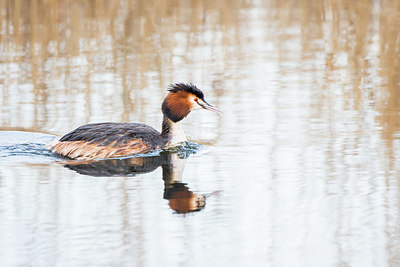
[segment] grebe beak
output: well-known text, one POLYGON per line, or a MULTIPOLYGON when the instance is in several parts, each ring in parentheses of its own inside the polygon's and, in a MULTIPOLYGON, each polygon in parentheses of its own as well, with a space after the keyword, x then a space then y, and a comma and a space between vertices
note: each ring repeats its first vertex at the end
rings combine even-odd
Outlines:
POLYGON ((197 102, 202 108, 208 110, 218 113, 223 113, 223 112, 206 102, 203 98, 201 101, 197 102))

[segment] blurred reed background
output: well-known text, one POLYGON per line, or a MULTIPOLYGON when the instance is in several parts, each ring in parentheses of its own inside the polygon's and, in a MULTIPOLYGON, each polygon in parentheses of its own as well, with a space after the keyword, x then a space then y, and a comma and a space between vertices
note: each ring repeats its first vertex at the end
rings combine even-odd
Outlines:
POLYGON ((127 121, 133 119, 130 112, 139 112, 141 121, 147 119, 136 94, 143 94, 142 89, 148 89, 155 98, 154 104, 159 103, 168 84, 175 81, 194 81, 206 88, 213 88, 216 94, 229 84, 236 97, 240 97, 240 90, 246 90, 246 84, 241 84, 236 81, 248 71, 255 57, 264 57, 263 52, 271 42, 278 58, 267 58, 280 66, 283 80, 291 65, 285 69, 284 61, 296 61, 301 69, 308 65, 310 73, 323 65, 325 79, 315 79, 313 86, 320 87, 321 101, 314 103, 318 107, 317 112, 335 102, 326 91, 333 83, 342 90, 351 105, 352 99, 362 99, 355 105, 369 105, 371 99, 382 116, 379 120, 388 138, 398 126, 398 116, 386 116, 386 109, 399 109, 399 46, 400 3, 396 1, 306 1, 156 1, 48 1, 0 0, 1 102, 1 127, 21 127, 52 130, 58 133, 64 130, 56 123, 68 114, 74 125, 84 121, 102 119, 107 109, 112 110, 114 120, 127 121), (254 27, 268 39, 265 44, 259 44, 260 51, 255 56, 249 44, 254 27), (360 91, 360 85, 369 83, 370 92, 360 91), (291 45, 298 41, 298 51, 294 54, 291 45), (344 67, 350 77, 339 77, 344 67), (319 65, 315 64, 314 59, 320 59, 319 65), (23 108, 28 101, 32 106, 23 108), (345 86, 342 81, 353 83, 345 86), (376 86, 383 88, 377 91, 376 86))
MULTIPOLYGON (((57 123, 65 116, 69 116, 74 125, 90 120, 99 113, 100 120, 109 109, 108 119, 128 121, 132 112, 140 114, 138 120, 147 120, 140 101, 140 94, 145 94, 156 107, 153 113, 159 113, 159 104, 169 83, 180 81, 201 81, 210 87, 208 68, 210 64, 204 65, 204 55, 197 53, 200 48, 211 56, 216 52, 225 57, 233 57, 233 51, 215 51, 215 43, 226 48, 239 42, 239 12, 245 5, 244 1, 227 1, 223 3, 211 1, 25 1, 1 1, 1 78, 2 89, 1 94, 2 102, 1 123, 3 127, 22 127, 63 131, 57 123), (22 111, 20 103, 30 102, 30 107, 22 111), (227 33, 221 36, 221 30, 227 33), (208 34, 202 34, 206 29, 208 34), (141 89, 148 89, 146 93, 141 89)), ((212 71, 224 72, 224 66, 215 66, 212 71)))

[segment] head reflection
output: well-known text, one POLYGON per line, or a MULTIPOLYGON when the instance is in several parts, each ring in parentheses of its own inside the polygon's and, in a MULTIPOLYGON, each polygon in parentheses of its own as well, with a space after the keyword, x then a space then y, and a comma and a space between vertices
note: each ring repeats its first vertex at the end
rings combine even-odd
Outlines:
POLYGON ((74 161, 64 165, 64 166, 81 174, 99 177, 110 176, 134 176, 138 174, 142 174, 152 172, 160 166, 162 167, 162 178, 164 181, 164 192, 163 197, 169 201, 169 205, 171 209, 178 213, 187 213, 201 210, 205 207, 206 201, 206 196, 201 194, 196 194, 192 192, 186 184, 182 182, 182 175, 186 160, 186 157, 177 153, 167 152, 162 152, 159 156, 138 157, 123 159, 113 159, 97 161, 81 162, 74 161))
POLYGON ((205 204, 205 196, 200 194, 196 194, 189 190, 186 184, 182 183, 182 175, 185 163, 185 159, 180 159, 178 155, 174 153, 175 154, 170 154, 170 159, 169 163, 162 166, 163 170, 163 178, 165 186, 164 189, 164 199, 168 199, 170 208, 177 212, 182 213, 186 213, 194 211, 198 211, 204 208, 205 204))

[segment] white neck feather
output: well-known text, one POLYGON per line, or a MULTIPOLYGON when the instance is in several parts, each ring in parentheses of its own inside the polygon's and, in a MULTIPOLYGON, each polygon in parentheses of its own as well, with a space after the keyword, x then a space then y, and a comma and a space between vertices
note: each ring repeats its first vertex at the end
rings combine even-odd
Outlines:
POLYGON ((163 135, 168 138, 168 142, 167 142, 166 146, 173 146, 179 143, 183 142, 187 140, 181 123, 180 121, 176 122, 171 121, 171 120, 166 117, 164 117, 162 128, 162 135, 163 135))
POLYGON ((168 145, 175 145, 182 142, 186 141, 186 137, 182 126, 181 122, 175 122, 177 123, 172 123, 171 126, 170 130, 171 132, 171 138, 169 142, 168 141, 168 145))

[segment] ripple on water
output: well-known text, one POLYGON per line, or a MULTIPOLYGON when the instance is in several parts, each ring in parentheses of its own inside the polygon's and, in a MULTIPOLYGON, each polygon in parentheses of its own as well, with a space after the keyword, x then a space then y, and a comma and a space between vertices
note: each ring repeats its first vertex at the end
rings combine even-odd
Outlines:
POLYGON ((0 161, 26 162, 31 163, 42 162, 48 160, 54 160, 55 156, 46 148, 46 144, 48 143, 56 137, 52 135, 40 133, 27 132, 15 131, 0 131, 0 161))

